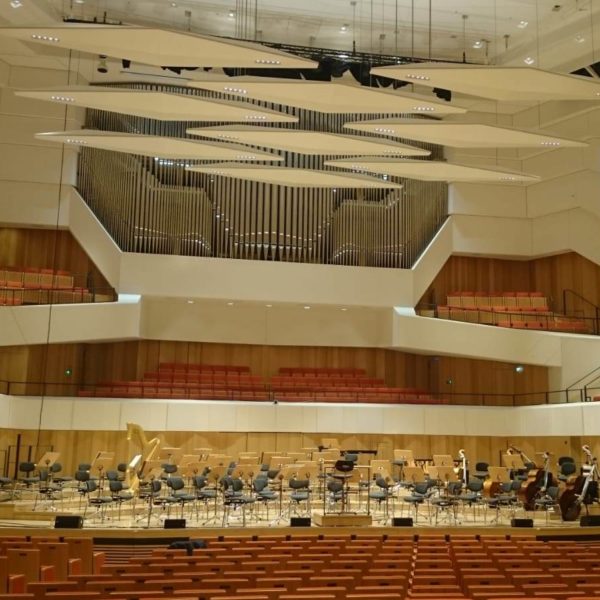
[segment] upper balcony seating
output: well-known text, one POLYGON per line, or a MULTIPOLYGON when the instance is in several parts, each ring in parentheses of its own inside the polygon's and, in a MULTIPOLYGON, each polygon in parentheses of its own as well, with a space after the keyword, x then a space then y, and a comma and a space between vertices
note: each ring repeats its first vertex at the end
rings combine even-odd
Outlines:
POLYGON ((495 293, 462 291, 450 293, 447 297, 447 306, 437 306, 437 318, 446 319, 510 328, 568 332, 577 333, 592 333, 592 327, 583 319, 563 315, 550 310, 546 297, 540 292, 509 292, 495 293))
POLYGON ((0 306, 13 306, 45 304, 59 304, 104 302, 113 300, 112 294, 93 294, 85 287, 77 286, 76 277, 68 271, 30 267, 0 267, 0 306))
POLYGON ((240 366, 160 363, 157 371, 145 373, 142 380, 104 382, 78 392, 79 397, 153 398, 160 399, 188 399, 295 402, 392 403, 438 404, 446 401, 433 398, 427 391, 414 388, 404 388, 386 387, 382 379, 368 378, 363 369, 280 369, 279 375, 272 378, 269 386, 261 376, 252 375, 248 367, 240 366))

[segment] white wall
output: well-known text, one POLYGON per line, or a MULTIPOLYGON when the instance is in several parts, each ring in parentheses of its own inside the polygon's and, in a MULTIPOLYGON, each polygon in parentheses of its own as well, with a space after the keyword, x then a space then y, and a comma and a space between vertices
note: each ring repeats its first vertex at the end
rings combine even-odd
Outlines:
POLYGON ((385 405, 277 404, 248 402, 214 401, 87 399, 58 398, 16 397, 0 395, 0 412, 3 428, 55 430, 80 430, 125 431, 127 421, 134 420, 147 430, 163 431, 278 432, 369 434, 455 435, 462 436, 596 436, 600 427, 600 403, 549 405, 530 407, 502 407, 385 405))

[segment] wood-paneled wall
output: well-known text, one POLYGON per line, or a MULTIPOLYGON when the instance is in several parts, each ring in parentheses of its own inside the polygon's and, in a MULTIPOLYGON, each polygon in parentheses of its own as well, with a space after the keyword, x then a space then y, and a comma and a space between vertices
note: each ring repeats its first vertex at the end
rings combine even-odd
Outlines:
POLYGON ((69 271, 76 276, 76 285, 85 287, 88 273, 94 283, 96 291, 112 289, 101 273, 69 231, 56 229, 0 228, 0 267, 26 267, 49 268, 69 271))
MULTIPOLYGON (((519 447, 534 460, 538 460, 537 452, 551 451, 555 458, 567 454, 581 461, 581 443, 589 443, 594 453, 600 456, 600 437, 582 439, 578 437, 546 437, 526 438, 394 435, 347 435, 334 433, 328 434, 273 433, 210 433, 200 432, 146 432, 150 437, 159 436, 164 446, 179 447, 190 453, 196 448, 211 448, 216 452, 223 452, 236 458, 240 451, 298 451, 303 448, 319 446, 323 437, 336 437, 344 449, 378 449, 378 458, 392 459, 394 448, 411 448, 417 458, 426 458, 436 454, 450 454, 457 457, 459 449, 464 448, 472 469, 477 461, 484 461, 494 465, 500 465, 500 453, 512 444, 519 447)), ((66 473, 73 473, 79 463, 89 462, 98 451, 105 450, 116 451, 116 462, 128 462, 138 451, 137 447, 126 440, 126 432, 102 431, 41 431, 38 438, 37 431, 0 430, 0 452, 17 443, 17 433, 22 434, 23 453, 27 451, 27 445, 39 446, 40 450, 33 450, 34 460, 39 457, 47 445, 61 453, 60 461, 66 473)))
MULTIPOLYGON (((596 305, 600 305, 600 266, 573 252, 527 261, 523 261, 463 256, 451 256, 421 299, 420 304, 446 304, 447 294, 456 291, 481 291, 486 292, 519 291, 539 291, 545 294, 554 310, 564 313, 563 290, 571 289, 596 305)), ((583 302, 576 301, 570 295, 567 312, 584 311, 587 316, 591 309, 583 302)))
MULTIPOLYGON (((146 371, 156 371, 160 362, 202 363, 207 364, 248 365, 254 374, 263 376, 267 380, 278 372, 281 367, 352 367, 363 368, 369 376, 383 379, 388 386, 414 387, 443 395, 452 402, 463 404, 482 404, 481 394, 486 394, 485 403, 489 405, 503 405, 512 404, 512 394, 545 392, 548 388, 548 372, 546 367, 526 366, 524 373, 516 373, 512 364, 443 356, 437 357, 371 348, 286 347, 282 346, 219 344, 144 340, 140 341, 88 344, 61 344, 0 348, 0 378, 12 381, 47 382, 53 383, 44 390, 47 395, 71 394, 78 385, 120 380, 131 381, 142 378, 146 371), (66 369, 72 369, 72 375, 66 375, 66 369), (496 397, 492 394, 510 395, 496 397)), ((14 394, 39 394, 39 386, 11 387, 14 394)), ((523 398, 519 403, 530 403, 530 398, 523 398)))

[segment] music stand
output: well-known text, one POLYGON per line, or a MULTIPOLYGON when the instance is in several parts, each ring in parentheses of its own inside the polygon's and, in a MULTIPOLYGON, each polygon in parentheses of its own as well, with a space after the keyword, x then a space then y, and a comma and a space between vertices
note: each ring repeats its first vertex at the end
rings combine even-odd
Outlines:
POLYGON ((436 467, 454 467, 454 458, 450 455, 433 455, 433 465, 436 467))
POLYGON ((430 466, 428 470, 429 472, 430 478, 435 479, 442 482, 446 484, 451 481, 458 481, 458 476, 453 467, 445 466, 430 466))
POLYGON ((423 469, 420 467, 412 466, 414 467, 404 467, 404 481, 410 483, 414 484, 426 481, 425 480, 425 475, 423 469))
POLYGON ((376 475, 380 475, 386 479, 390 477, 391 471, 391 464, 389 460, 383 459, 375 459, 370 461, 371 477, 373 479, 375 479, 376 475))
POLYGON ((502 454, 502 461, 504 466, 514 471, 523 470, 525 469, 525 465, 522 457, 518 454, 502 454))
POLYGON ((58 459, 60 457, 60 453, 56 452, 45 452, 39 460, 36 465, 38 472, 42 467, 49 470, 58 459))
POLYGON ((287 456, 294 460, 292 461, 295 462, 300 462, 305 461, 309 459, 306 452, 289 452, 288 451, 287 456))
POLYGON ((237 464, 240 465, 259 465, 259 459, 257 455, 249 456, 240 456, 237 464))
POLYGON ((509 468, 505 467, 496 467, 488 466, 489 479, 494 482, 505 483, 510 482, 510 475, 509 468))
POLYGON ((394 464, 405 466, 415 466, 414 457, 413 451, 409 449, 394 449, 394 464))
POLYGON ((206 462, 208 466, 212 469, 216 467, 223 467, 228 468, 232 461, 232 457, 230 456, 218 454, 210 454, 206 462))
POLYGON ((183 455, 183 451, 181 448, 167 447, 163 447, 165 448, 160 448, 160 452, 158 458, 164 462, 166 462, 169 464, 178 465, 180 460, 183 455))
POLYGON ((276 456, 271 456, 269 463, 269 470, 280 470, 283 466, 291 464, 293 462, 291 458, 286 456, 280 456, 274 455, 276 456))
POLYGON ((112 466, 114 462, 115 452, 99 451, 96 455, 92 462, 90 471, 97 470, 98 472, 99 485, 98 488, 99 493, 103 486, 103 482, 106 471, 112 466))
POLYGON ((322 438, 321 444, 322 448, 327 449, 325 450, 336 449, 340 449, 340 444, 337 438, 322 438))
POLYGON ((194 452, 198 453, 201 460, 206 460, 208 457, 212 452, 212 448, 196 448, 195 447, 194 452))

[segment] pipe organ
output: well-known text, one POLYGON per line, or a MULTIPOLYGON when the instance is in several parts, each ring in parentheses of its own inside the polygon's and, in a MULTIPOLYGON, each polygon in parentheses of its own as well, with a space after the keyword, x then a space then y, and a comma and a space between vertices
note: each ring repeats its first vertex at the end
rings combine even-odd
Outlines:
MULTIPOLYGON (((447 186, 443 183, 393 179, 403 185, 403 190, 294 188, 185 171, 185 167, 198 162, 139 156, 83 147, 79 159, 78 187, 82 197, 123 251, 211 257, 410 269, 447 217, 447 186)), ((86 128, 199 139, 186 134, 186 128, 208 126, 216 123, 165 122, 97 110, 87 110, 86 128)), ((300 122, 275 126, 347 134, 343 127, 346 122, 393 115, 327 114, 253 100, 245 100, 261 106, 296 115, 300 122)), ((320 170, 330 156, 306 155, 282 151, 282 166, 320 170)), ((155 84, 136 84, 131 87, 219 98, 215 92, 155 84)), ((431 159, 441 158, 441 148, 420 143, 431 151, 431 159)))

